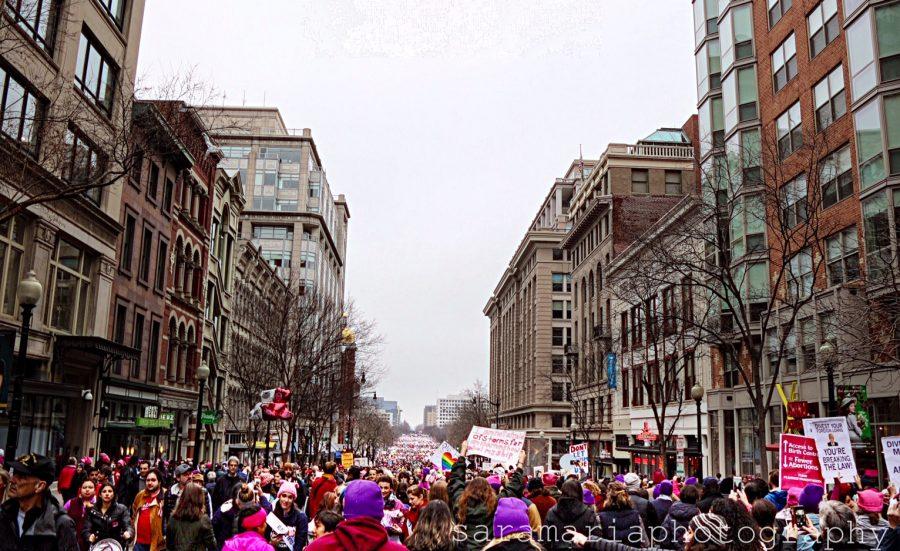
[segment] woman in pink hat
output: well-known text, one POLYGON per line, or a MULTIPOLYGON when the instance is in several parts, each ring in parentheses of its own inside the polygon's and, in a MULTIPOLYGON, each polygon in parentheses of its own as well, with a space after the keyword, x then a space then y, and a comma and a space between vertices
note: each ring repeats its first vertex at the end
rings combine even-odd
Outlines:
POLYGON ((237 520, 239 532, 225 542, 222 551, 274 551, 275 549, 269 540, 264 537, 267 527, 265 510, 256 505, 241 510, 237 520))
MULTIPOLYGON (((285 480, 277 490, 277 498, 274 503, 272 511, 288 529, 287 537, 293 538, 294 543, 292 549, 294 551, 301 551, 308 543, 308 518, 295 504, 297 497, 297 488, 294 482, 285 480)), ((267 537, 275 536, 270 528, 267 532, 267 537)))
POLYGON ((877 547, 882 538, 883 533, 890 528, 888 521, 881 517, 884 504, 882 494, 876 490, 872 489, 859 492, 857 502, 858 508, 857 521, 857 525, 860 541, 871 548, 877 547))

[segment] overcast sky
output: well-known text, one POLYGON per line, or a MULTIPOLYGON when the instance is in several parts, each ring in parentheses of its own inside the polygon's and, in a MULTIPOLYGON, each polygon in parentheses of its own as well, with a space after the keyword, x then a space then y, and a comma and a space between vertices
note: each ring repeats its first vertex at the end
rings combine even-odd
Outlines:
POLYGON ((661 126, 679 126, 696 110, 691 5, 687 0, 557 0, 494 2, 483 0, 311 1, 289 0, 149 0, 146 7, 138 71, 147 81, 191 67, 225 93, 228 104, 278 106, 288 127, 310 127, 334 192, 346 194, 351 212, 346 290, 367 317, 375 320, 384 339, 381 361, 388 372, 377 393, 400 402, 404 420, 421 424, 424 404, 488 379, 489 323, 481 311, 555 178, 562 175, 583 144, 585 158, 597 158, 608 142, 633 142, 661 126))

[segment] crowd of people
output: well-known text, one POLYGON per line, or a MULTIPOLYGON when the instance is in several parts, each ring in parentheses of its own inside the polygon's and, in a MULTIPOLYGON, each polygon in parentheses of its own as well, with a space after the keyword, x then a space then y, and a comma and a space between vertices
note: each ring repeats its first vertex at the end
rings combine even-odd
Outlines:
POLYGON ((271 467, 244 464, 235 456, 220 464, 169 464, 130 457, 114 463, 102 453, 97 461, 72 459, 59 470, 51 459, 32 453, 6 463, 0 473, 0 550, 85 551, 92 549, 130 549, 137 551, 401 551, 554 551, 576 549, 619 551, 638 548, 683 551, 780 551, 855 550, 900 551, 900 496, 893 486, 879 490, 871 480, 781 489, 777 470, 766 479, 668 477, 660 470, 649 478, 630 472, 600 479, 575 474, 527 476, 524 451, 516 465, 483 470, 467 459, 465 441, 450 471, 439 470, 425 459, 397 470, 386 466, 343 468, 332 462, 307 467, 286 463, 271 467))
POLYGON ((408 433, 398 436, 390 446, 376 454, 375 463, 388 468, 397 470, 404 469, 409 469, 416 465, 428 464, 430 458, 438 444, 432 437, 422 433, 408 433))

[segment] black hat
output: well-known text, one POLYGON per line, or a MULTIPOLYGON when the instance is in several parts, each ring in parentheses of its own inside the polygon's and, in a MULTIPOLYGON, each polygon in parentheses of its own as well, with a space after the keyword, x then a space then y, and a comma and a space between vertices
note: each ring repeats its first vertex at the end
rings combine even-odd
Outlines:
POLYGON ((540 477, 537 476, 530 479, 527 484, 527 490, 531 492, 540 489, 544 488, 544 485, 540 477))
POLYGON ((12 475, 27 476, 33 476, 50 484, 55 478, 55 465, 53 460, 44 456, 32 453, 21 456, 8 464, 12 475))

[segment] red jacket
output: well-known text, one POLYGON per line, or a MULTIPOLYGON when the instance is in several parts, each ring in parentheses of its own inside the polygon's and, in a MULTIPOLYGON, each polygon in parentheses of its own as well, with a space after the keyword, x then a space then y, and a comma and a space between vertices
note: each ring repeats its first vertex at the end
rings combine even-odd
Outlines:
POLYGON ((71 488, 72 481, 76 470, 76 467, 73 465, 67 465, 62 468, 58 480, 58 488, 61 490, 67 490, 71 488))
POLYGON ((400 543, 390 542, 386 531, 378 520, 367 517, 357 517, 340 523, 334 532, 325 535, 315 540, 307 546, 306 551, 407 551, 406 547, 400 543))
POLYGON ((329 492, 333 492, 337 487, 337 483, 332 475, 325 474, 321 477, 313 481, 310 491, 307 510, 309 519, 314 519, 318 511, 319 506, 325 494, 329 492))
POLYGON ((542 495, 536 497, 530 498, 532 502, 537 508, 541 518, 542 523, 546 521, 547 515, 550 509, 557 504, 557 501, 552 497, 548 495, 542 495))

